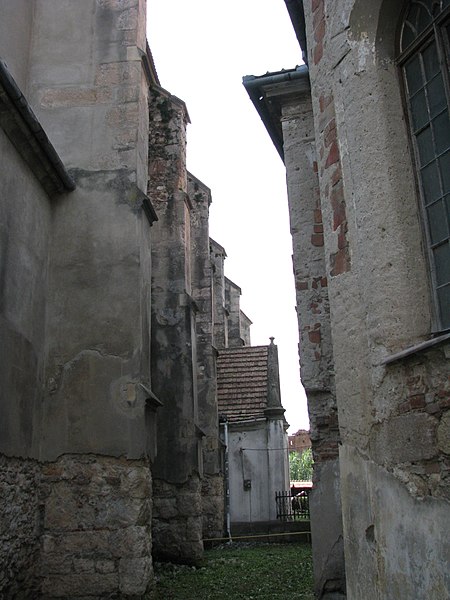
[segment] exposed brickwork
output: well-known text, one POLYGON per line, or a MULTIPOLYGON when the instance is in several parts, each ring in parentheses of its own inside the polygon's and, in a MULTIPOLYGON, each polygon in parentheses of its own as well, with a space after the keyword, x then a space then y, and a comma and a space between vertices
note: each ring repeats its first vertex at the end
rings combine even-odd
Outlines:
POLYGON ((310 432, 305 430, 298 430, 295 434, 288 437, 289 451, 303 452, 305 450, 312 447, 311 446, 310 432))
MULTIPOLYGON (((388 419, 394 419, 399 430, 408 431, 409 423, 416 423, 410 419, 420 419, 423 424, 420 431, 411 431, 411 436, 407 437, 397 455, 395 464, 390 464, 388 456, 387 467, 395 469, 397 475, 410 485, 410 489, 417 495, 442 497, 450 499, 450 449, 448 442, 450 435, 448 416, 450 405, 450 377, 447 358, 450 354, 450 347, 429 350, 405 359, 399 364, 392 364, 387 367, 386 378, 381 389, 395 390, 395 396, 391 391, 392 411, 388 419), (417 459, 407 460, 414 457, 417 452, 417 459)), ((372 443, 376 446, 376 437, 382 435, 390 420, 383 420, 380 428, 375 424, 372 443)))
POLYGON ((313 221, 313 233, 311 236, 311 242, 313 246, 318 246, 320 247, 324 245, 323 227, 322 216, 322 211, 319 209, 315 209, 313 213, 314 214, 313 221))
POLYGON ((150 129, 149 138, 149 195, 153 202, 168 202, 178 190, 187 190, 186 155, 186 126, 188 118, 186 106, 179 100, 164 91, 152 88, 150 95, 149 106, 150 129))
POLYGON ((313 58, 314 64, 317 65, 323 57, 324 41, 326 29, 326 25, 324 5, 324 0, 312 0, 313 22, 314 35, 313 58))
MULTIPOLYGON (((337 410, 330 407, 328 403, 318 402, 319 406, 316 406, 315 415, 310 412, 311 434, 311 438, 314 461, 320 464, 327 461, 336 459, 339 454, 339 427, 337 410), (323 403, 323 408, 320 412, 320 407, 323 403)), ((317 398, 311 398, 313 402, 317 398)))
MULTIPOLYGON (((299 349, 302 381, 307 395, 314 463, 314 477, 315 487, 312 497, 311 525, 317 556, 323 553, 327 560, 320 558, 315 567, 316 589, 320 591, 328 580, 333 580, 333 590, 343 589, 343 562, 341 518, 338 509, 339 487, 337 461, 339 446, 339 434, 335 393, 328 289, 329 277, 326 258, 333 219, 330 209, 330 200, 323 192, 324 186, 331 181, 339 161, 338 148, 336 141, 333 99, 331 95, 320 97, 320 113, 323 121, 322 132, 329 123, 326 144, 318 143, 311 100, 300 93, 295 102, 288 96, 282 110, 282 124, 285 143, 285 162, 287 174, 291 232, 293 239, 293 258, 299 327, 299 349), (320 195, 319 179, 325 179, 320 195), (330 164, 324 169, 328 159, 330 164)), ((310 73, 322 69, 322 62, 317 68, 313 65, 321 60, 325 33, 324 1, 316 0, 312 3, 314 23, 310 19, 311 3, 304 5, 308 32, 314 31, 314 40, 309 40, 310 62, 310 73)))
POLYGON ((320 95, 319 100, 319 107, 320 113, 319 120, 321 128, 321 144, 320 153, 323 165, 320 171, 323 184, 324 199, 331 204, 332 228, 333 235, 330 240, 330 249, 335 245, 336 249, 330 253, 330 273, 332 277, 340 275, 350 270, 351 265, 348 236, 348 230, 345 199, 340 156, 334 107, 333 95, 320 95))

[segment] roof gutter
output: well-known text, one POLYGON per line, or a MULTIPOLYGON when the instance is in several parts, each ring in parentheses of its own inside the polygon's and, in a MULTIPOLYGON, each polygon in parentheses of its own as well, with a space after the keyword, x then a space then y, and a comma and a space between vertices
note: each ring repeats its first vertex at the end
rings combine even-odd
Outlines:
POLYGON ((37 175, 48 191, 55 191, 61 193, 65 191, 71 191, 75 189, 75 182, 69 174, 26 99, 10 73, 4 61, 0 59, 0 102, 7 111, 17 114, 14 118, 17 122, 17 128, 10 122, 3 121, 0 123, 20 154, 23 154, 22 141, 17 142, 15 138, 15 132, 23 131, 19 121, 25 126, 25 139, 33 147, 34 153, 39 152, 43 168, 47 172, 47 176, 37 175), (44 163, 53 171, 53 176, 50 175, 44 163), (53 185, 49 185, 49 176, 52 180, 53 185))
POLYGON ((267 73, 266 75, 258 76, 249 75, 243 77, 243 82, 244 86, 247 89, 263 85, 274 85, 280 83, 302 79, 309 73, 308 66, 306 64, 298 66, 292 70, 288 70, 275 73, 267 73))
POLYGON ((296 35, 296 36, 302 50, 303 59, 306 64, 308 64, 308 51, 307 44, 305 20, 303 0, 284 0, 296 35))
POLYGON ((247 92, 266 128, 281 158, 284 162, 283 138, 282 134, 281 123, 275 123, 267 101, 264 88, 275 85, 309 79, 309 73, 307 65, 299 65, 295 69, 273 73, 267 73, 266 75, 258 76, 248 75, 243 77, 243 84, 247 92))

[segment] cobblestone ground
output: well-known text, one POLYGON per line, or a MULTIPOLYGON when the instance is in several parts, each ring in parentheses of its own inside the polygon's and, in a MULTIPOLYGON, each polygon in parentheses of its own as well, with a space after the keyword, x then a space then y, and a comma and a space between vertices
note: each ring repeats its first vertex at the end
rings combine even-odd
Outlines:
POLYGON ((234 543, 223 545, 212 550, 205 551, 205 557, 201 567, 191 567, 158 563, 154 566, 157 580, 156 600, 204 600, 208 599, 221 600, 247 599, 268 600, 280 599, 299 600, 313 600, 312 585, 312 569, 311 548, 309 544, 280 544, 234 543))

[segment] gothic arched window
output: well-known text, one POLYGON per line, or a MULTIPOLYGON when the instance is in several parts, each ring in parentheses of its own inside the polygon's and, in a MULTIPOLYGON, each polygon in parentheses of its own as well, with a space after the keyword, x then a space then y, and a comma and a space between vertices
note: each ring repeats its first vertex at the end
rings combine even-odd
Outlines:
POLYGON ((429 254, 434 301, 436 308, 436 328, 441 331, 450 328, 450 118, 450 0, 411 0, 408 5, 401 27, 399 64, 402 69, 411 136, 413 143, 423 214, 425 236, 429 254))

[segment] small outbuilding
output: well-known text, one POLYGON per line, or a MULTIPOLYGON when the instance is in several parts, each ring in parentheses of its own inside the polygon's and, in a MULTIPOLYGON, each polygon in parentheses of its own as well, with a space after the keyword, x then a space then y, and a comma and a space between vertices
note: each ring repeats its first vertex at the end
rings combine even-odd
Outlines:
POLYGON ((226 424, 227 438, 229 505, 231 525, 277 520, 277 513, 275 495, 276 491, 289 489, 289 476, 287 423, 284 416, 285 411, 281 404, 277 347, 271 337, 271 345, 265 346, 231 348, 220 350, 217 361, 218 404, 221 417, 226 424))

